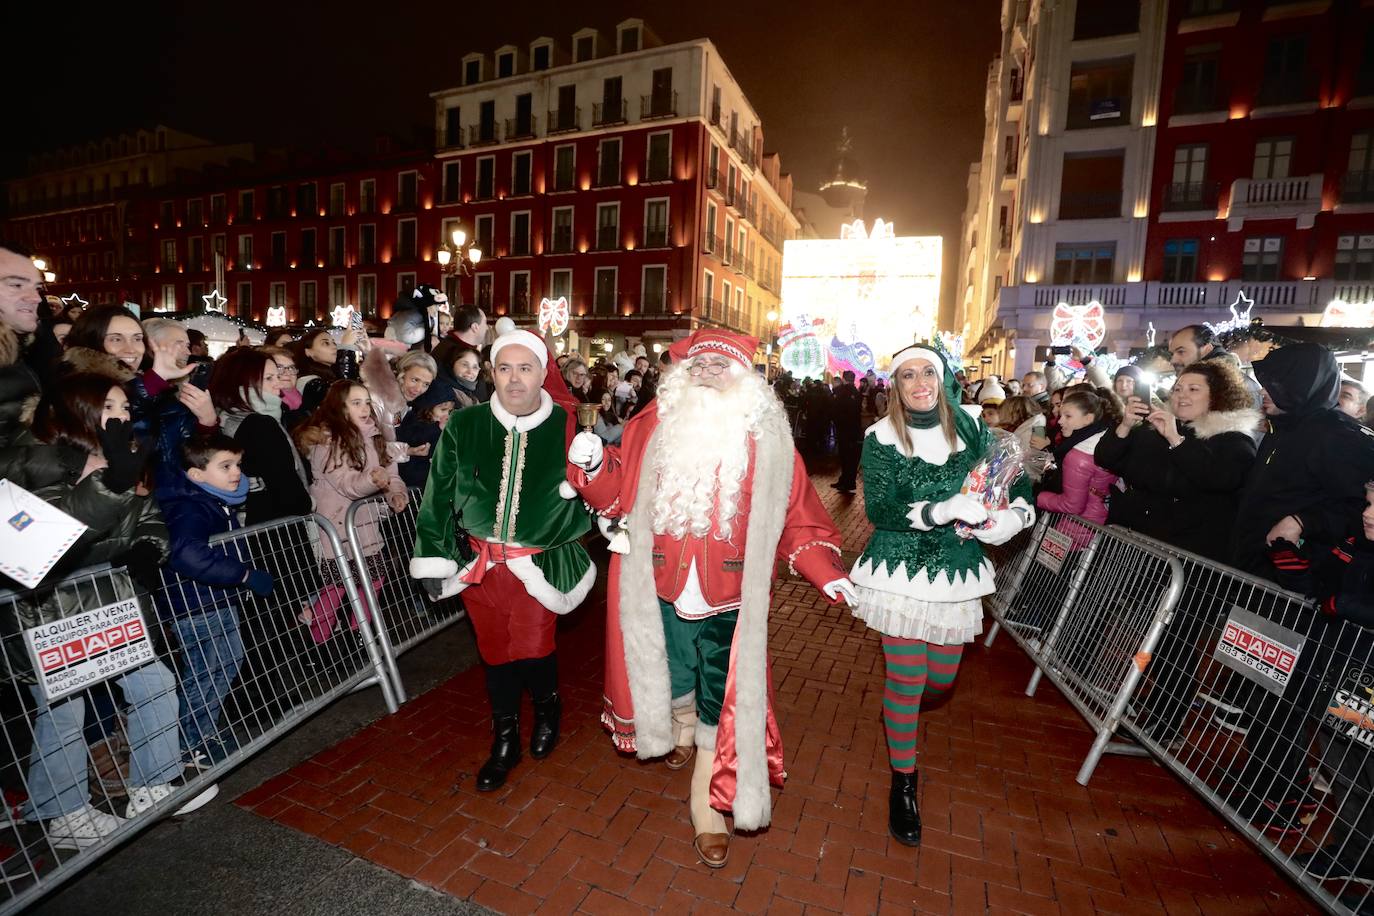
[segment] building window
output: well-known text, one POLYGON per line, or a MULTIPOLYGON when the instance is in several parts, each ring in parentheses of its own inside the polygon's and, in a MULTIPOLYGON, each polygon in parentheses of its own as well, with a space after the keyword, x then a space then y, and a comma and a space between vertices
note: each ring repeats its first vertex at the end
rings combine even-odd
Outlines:
POLYGON ((712 272, 708 270, 703 272, 702 301, 702 306, 701 311, 705 313, 703 317, 710 317, 717 304, 714 298, 715 291, 714 276, 712 272))
POLYGON ((1092 243, 1061 243, 1056 246, 1054 276, 1053 282, 1057 284, 1078 284, 1111 283, 1113 278, 1116 242, 1096 242, 1092 243))
POLYGON ((548 70, 551 64, 551 49, 548 44, 536 46, 533 50, 532 55, 532 70, 537 71, 548 70))
POLYGON ((197 198, 187 201, 187 226, 195 228, 205 226, 203 199, 197 198))
POLYGON ((668 215, 669 202, 667 198, 647 200, 645 205, 644 228, 644 248, 669 248, 669 238, 668 215))
POLYGON ((570 144, 556 147, 554 153, 554 191, 570 191, 574 189, 575 169, 575 146, 570 144))
POLYGON ((276 308, 284 308, 286 304, 286 284, 283 282, 274 282, 269 285, 269 306, 276 308))
POLYGON ((444 163, 443 170, 442 203, 457 203, 460 199, 461 164, 457 159, 444 163))
POLYGON ((1315 100, 1316 83, 1307 76, 1307 56, 1308 36, 1304 34, 1288 34, 1272 37, 1266 48, 1263 74, 1257 101, 1259 106, 1291 104, 1315 100))
POLYGON ((299 311, 312 320, 317 313, 317 281, 301 281, 299 288, 299 301, 298 305, 299 311))
POLYGON ((397 289, 398 297, 404 299, 415 289, 416 283, 416 274, 411 272, 397 274, 397 289))
POLYGON ((511 275, 510 302, 510 313, 515 314, 526 315, 531 313, 530 288, 530 273, 526 271, 514 271, 511 275))
POLYGON ((717 221, 717 208, 714 202, 708 202, 706 210, 705 232, 703 240, 703 250, 708 254, 715 253, 719 246, 719 239, 716 233, 717 221))
POLYGON ((418 191, 418 174, 415 170, 401 173, 398 177, 398 208, 406 210, 414 209, 417 205, 418 191))
POLYGON ((495 158, 491 156, 485 156, 478 159, 476 197, 480 200, 488 200, 495 197, 494 186, 494 174, 495 158))
POLYGON ((458 147, 462 145, 461 122, 461 110, 459 106, 450 106, 445 109, 444 136, 443 145, 447 147, 458 147))
POLYGON ((285 232, 273 232, 270 237, 271 253, 271 268, 277 270, 281 270, 287 268, 287 241, 285 232))
POLYGON ((1170 239, 1165 242, 1161 281, 1167 283, 1195 283, 1197 272, 1199 243, 1197 239, 1170 239))
POLYGON ((331 217, 341 217, 345 215, 345 184, 341 182, 330 184, 329 197, 329 208, 328 215, 331 217))
POLYGON ((494 255, 494 215, 487 214, 476 217, 475 222, 475 231, 476 247, 485 254, 494 255))
POLYGON ((296 216, 300 217, 313 216, 318 213, 317 196, 317 185, 313 182, 299 184, 296 189, 296 216))
POLYGON ((224 223, 227 218, 227 207, 225 194, 216 194, 211 196, 210 200, 211 216, 211 221, 217 223, 224 223))
POLYGON ((514 154, 512 158, 512 194, 516 196, 522 196, 531 194, 532 180, 532 151, 522 151, 514 154))
POLYGON ((375 179, 364 179, 360 183, 359 214, 373 214, 376 210, 376 184, 375 179))
POLYGON ((300 262, 303 267, 317 267, 317 247, 316 243, 317 233, 314 228, 301 230, 300 241, 300 262))
POLYGON ((238 258, 236 268, 242 270, 251 270, 253 267, 253 235, 245 235, 238 236, 238 258))
POLYGON ((569 206, 554 208, 552 213, 551 253, 570 253, 573 249, 573 220, 574 208, 569 206))
POLYGON ((1242 280, 1255 282, 1274 281, 1280 278, 1283 249, 1283 238, 1278 236, 1247 238, 1244 243, 1244 249, 1242 261, 1242 280))
POLYGON ((1339 281, 1355 281, 1366 282, 1374 280, 1374 235, 1343 235, 1338 237, 1334 268, 1334 278, 1339 281))
POLYGON ((607 77, 603 81, 603 96, 598 117, 594 119, 598 125, 621 123, 625 121, 625 108, 622 89, 622 77, 607 77))
POLYGON ((186 301, 189 309, 198 309, 203 308, 203 298, 206 294, 205 284, 200 283, 192 283, 188 285, 188 295, 186 301))
POLYGON ((1259 180, 1288 178, 1293 149, 1293 138, 1267 138, 1256 142, 1253 163, 1252 178, 1259 180))
POLYGON ((328 281, 329 287, 329 299, 328 304, 332 309, 346 304, 347 299, 346 292, 346 279, 342 276, 331 276, 328 281))
POLYGON ((1367 96, 1374 95, 1374 23, 1366 26, 1362 51, 1356 74, 1355 91, 1356 96, 1367 96))
POLYGON ((192 272, 200 272, 205 270, 204 245, 204 237, 196 236, 189 239, 188 260, 188 269, 192 272))
POLYGON ((362 265, 369 265, 376 264, 376 222, 365 222, 357 228, 357 262, 362 265))
POLYGON ((1343 180, 1342 200, 1348 202, 1365 202, 1374 201, 1374 132, 1365 131, 1352 134, 1346 174, 1343 180))
POLYGON ((345 267, 346 248, 345 227, 331 227, 329 231, 329 248, 328 255, 330 267, 345 267))
POLYGON ((520 211, 511 214, 511 236, 510 255, 515 256, 526 256, 530 254, 531 217, 530 211, 520 211))
POLYGON ((642 280, 641 311, 646 314, 655 314, 664 312, 666 308, 666 285, 667 269, 665 265, 652 265, 643 267, 642 280))
POLYGON ((1132 56, 1102 61, 1074 62, 1071 68, 1067 129, 1079 129, 1116 126, 1129 123, 1131 107, 1131 90, 1133 67, 1132 56))
POLYGON ((497 141, 496 131, 495 100, 488 100, 479 103, 479 118, 477 142, 484 143, 493 143, 497 141))
POLYGON ((358 310, 365 315, 375 314, 377 299, 377 280, 376 275, 359 275, 358 282, 358 310))
POLYGON ((514 75, 515 69, 515 54, 512 52, 505 52, 497 56, 497 73, 496 78, 500 79, 509 77, 514 75))
POLYGON ((464 77, 463 81, 464 85, 472 85, 481 82, 481 74, 482 62, 479 58, 473 60, 469 60, 464 63, 464 77))
POLYGON ((619 35, 619 53, 632 53, 640 50, 640 29, 636 26, 630 26, 620 30, 619 35))
POLYGON ((1111 218, 1120 218, 1123 180, 1124 150, 1084 152, 1064 154, 1060 193, 1060 207, 1058 216, 1060 220, 1111 218))
POLYGON ((604 251, 620 248, 619 223, 619 203, 612 202, 597 204, 597 224, 596 249, 604 251))
POLYGON ((568 84, 557 88, 557 111, 551 112, 548 127, 550 132, 558 132, 576 130, 580 127, 580 114, 576 105, 576 84, 568 84))
POLYGON ((662 132, 649 135, 648 143, 648 153, 646 173, 646 180, 651 182, 668 181, 671 177, 671 132, 662 132))
POLYGON ((175 311, 177 307, 176 298, 176 288, 175 284, 162 284, 161 304, 160 309, 163 311, 175 311))
POLYGON ((492 273, 485 273, 476 275, 476 304, 489 314, 492 310, 494 279, 492 273))
POLYGON ((165 201, 161 203, 159 210, 159 227, 165 230, 169 230, 175 227, 175 206, 173 201, 165 201))
POLYGON ((253 291, 252 282, 238 282, 234 307, 239 318, 251 318, 253 306, 253 291))
POLYGON ((572 298, 572 280, 573 272, 568 269, 559 269, 550 271, 549 298, 553 299, 564 298, 571 302, 572 298))
POLYGON ((1082 40, 1134 33, 1139 29, 1139 0, 1077 0, 1075 13, 1074 40, 1082 40))
POLYGON ((594 58, 595 54, 595 41, 593 36, 581 36, 576 38, 574 48, 574 56, 576 62, 588 61, 594 58))
POLYGON ((598 314, 609 315, 616 313, 617 285, 617 277, 618 269, 614 267, 598 267, 595 271, 594 311, 598 314))
POLYGON ((621 184, 621 139, 604 139, 598 145, 598 158, 597 185, 603 187, 621 184))
POLYGON ((162 247, 162 270, 165 272, 176 272, 177 267, 176 246, 176 241, 173 239, 163 240, 162 247))
POLYGON ((1207 179, 1208 144, 1191 144, 1178 146, 1175 150, 1171 184, 1166 188, 1165 210, 1199 210, 1214 209, 1217 204, 1217 191, 1207 179))
POLYGON ((1220 61, 1220 45, 1207 45, 1188 49, 1183 62, 1180 81, 1177 87, 1174 102, 1174 114, 1191 114, 1224 110, 1226 105, 1218 86, 1218 76, 1220 61))
POLYGON ((414 261, 417 256, 417 220, 412 218, 400 220, 397 227, 397 258, 401 261, 414 261))

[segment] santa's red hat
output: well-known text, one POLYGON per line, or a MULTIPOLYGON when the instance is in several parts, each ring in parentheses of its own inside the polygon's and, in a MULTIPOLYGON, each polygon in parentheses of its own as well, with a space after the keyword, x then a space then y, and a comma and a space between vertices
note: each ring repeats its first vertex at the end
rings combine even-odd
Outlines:
POLYGON ((753 365, 753 356, 758 347, 758 338, 726 330, 725 329, 699 329, 689 337, 673 344, 669 351, 674 363, 684 362, 702 354, 712 354, 724 356, 747 368, 753 365))

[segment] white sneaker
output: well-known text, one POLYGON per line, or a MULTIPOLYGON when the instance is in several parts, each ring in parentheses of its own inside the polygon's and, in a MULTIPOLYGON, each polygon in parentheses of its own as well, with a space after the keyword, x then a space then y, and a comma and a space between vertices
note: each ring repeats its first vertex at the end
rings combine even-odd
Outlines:
POLYGON ((121 819, 87 804, 82 808, 67 814, 56 817, 48 821, 46 830, 48 838, 55 848, 77 850, 97 844, 118 829, 122 823, 121 819))
MULTIPOLYGON (((131 819, 153 807, 158 803, 169 796, 179 787, 169 784, 162 784, 145 787, 130 787, 129 792, 129 803, 126 810, 126 817, 131 819)), ((172 813, 176 816, 193 812, 206 804, 218 795, 218 786, 213 784, 172 813)))

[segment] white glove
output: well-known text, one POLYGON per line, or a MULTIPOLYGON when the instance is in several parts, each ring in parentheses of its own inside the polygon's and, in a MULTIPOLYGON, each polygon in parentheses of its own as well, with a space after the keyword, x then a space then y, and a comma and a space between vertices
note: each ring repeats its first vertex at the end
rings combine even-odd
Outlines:
POLYGON ((858 599, 856 590, 851 580, 847 578, 841 578, 825 584, 822 588, 823 593, 832 601, 836 601, 842 598, 850 608, 856 607, 858 599))
POLYGON ((995 546, 1005 543, 1022 530, 1028 523, 1026 515, 1021 511, 1011 508, 992 511, 989 516, 992 521, 992 525, 985 529, 976 529, 972 531, 974 537, 981 542, 995 546))
POLYGON ((598 470, 603 460, 604 448, 601 438, 595 433, 590 431, 584 431, 577 434, 573 439, 568 452, 568 462, 581 468, 591 476, 598 470))
POLYGON ((929 514, 932 521, 938 526, 946 525, 956 521, 961 521, 971 526, 980 524, 988 518, 988 510, 979 498, 970 495, 960 493, 932 506, 929 514))

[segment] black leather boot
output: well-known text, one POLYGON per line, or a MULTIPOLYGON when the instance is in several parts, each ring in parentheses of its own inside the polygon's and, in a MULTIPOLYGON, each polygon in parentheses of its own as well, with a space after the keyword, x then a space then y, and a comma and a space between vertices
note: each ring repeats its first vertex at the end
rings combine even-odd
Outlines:
POLYGON ((889 804, 889 831, 899 843, 910 846, 919 846, 921 835, 921 823, 917 798, 917 774, 900 772, 893 770, 889 804))
POLYGON ((534 714, 530 746, 531 756, 535 759, 543 759, 552 752, 559 736, 559 730, 561 710, 561 699, 556 690, 543 699, 536 699, 533 704, 534 714))
POLYGON ((493 727, 494 737, 490 756, 478 772, 476 783, 476 789, 481 792, 489 792, 500 788, 505 782, 510 771, 517 765, 521 758, 521 752, 518 714, 498 715, 493 717, 493 727))

